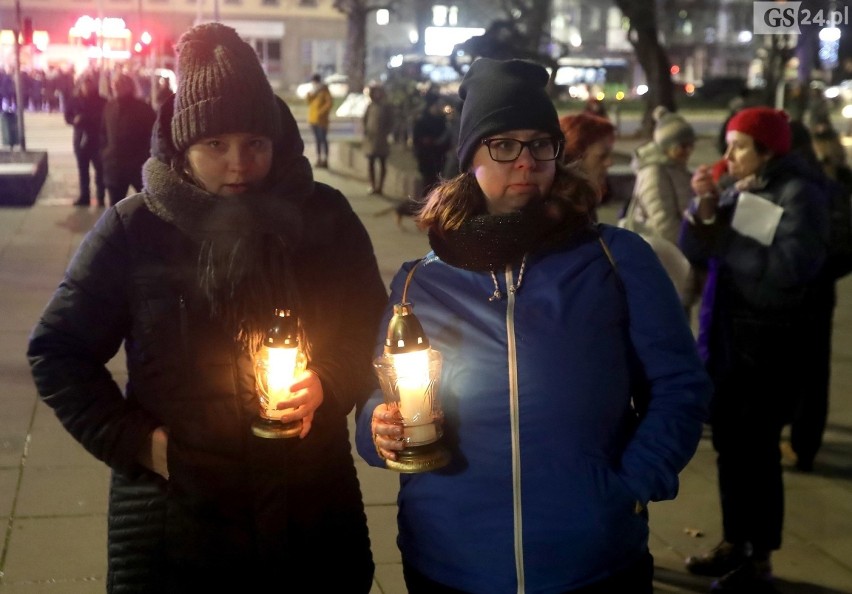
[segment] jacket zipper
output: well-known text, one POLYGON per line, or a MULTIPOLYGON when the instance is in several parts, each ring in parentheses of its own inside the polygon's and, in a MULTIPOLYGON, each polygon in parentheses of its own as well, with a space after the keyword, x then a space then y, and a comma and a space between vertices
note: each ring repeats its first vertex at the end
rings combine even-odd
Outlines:
MULTIPOLYGON (((507 335, 509 382, 510 424, 512 451, 513 507, 515 561, 518 587, 517 594, 523 594, 525 590, 523 544, 521 486, 521 468, 519 422, 519 400, 517 370, 517 354, 514 322, 515 290, 507 290, 507 312, 506 317, 507 335)), ((513 272, 511 265, 507 265, 505 272, 506 288, 514 286, 513 272)))

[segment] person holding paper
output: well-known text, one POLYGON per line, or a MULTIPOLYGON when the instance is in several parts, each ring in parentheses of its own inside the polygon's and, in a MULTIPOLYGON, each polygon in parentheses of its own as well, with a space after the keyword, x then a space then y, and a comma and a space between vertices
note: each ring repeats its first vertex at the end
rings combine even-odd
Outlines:
POLYGON ((687 559, 687 569, 694 574, 720 577, 713 583, 712 592, 772 592, 770 553, 780 547, 784 513, 782 472, 778 445, 782 427, 790 419, 797 397, 806 391, 803 383, 821 363, 812 351, 822 287, 817 278, 825 260, 829 229, 829 209, 822 183, 798 155, 790 153, 791 133, 786 113, 763 106, 741 110, 727 123, 727 170, 736 183, 720 194, 706 165, 693 174, 692 187, 697 195, 683 224, 680 245, 690 261, 710 266, 700 314, 699 348, 716 389, 709 416, 716 450, 723 525, 723 541, 708 554, 687 559))

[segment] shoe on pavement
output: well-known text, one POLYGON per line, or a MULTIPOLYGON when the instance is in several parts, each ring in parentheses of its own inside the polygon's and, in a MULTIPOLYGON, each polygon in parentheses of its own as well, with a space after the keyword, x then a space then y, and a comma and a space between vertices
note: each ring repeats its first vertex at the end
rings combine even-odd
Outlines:
POLYGON ((686 559, 686 568, 691 574, 704 576, 720 577, 736 569, 749 559, 742 545, 737 545, 724 540, 708 553, 698 556, 692 556, 686 559))
POLYGON ((90 206, 90 199, 83 199, 81 198, 74 201, 73 205, 79 207, 86 207, 90 206))
POLYGON ((713 582, 709 592, 719 594, 778 594, 778 590, 774 587, 770 561, 757 561, 748 559, 738 567, 713 582))

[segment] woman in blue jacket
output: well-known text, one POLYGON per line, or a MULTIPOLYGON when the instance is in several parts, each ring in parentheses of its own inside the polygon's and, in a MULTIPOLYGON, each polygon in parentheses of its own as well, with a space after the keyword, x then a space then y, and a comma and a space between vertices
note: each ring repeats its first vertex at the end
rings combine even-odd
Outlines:
MULTIPOLYGON (((428 231, 433 253, 416 270, 406 294, 431 341, 444 358, 440 396, 445 413, 443 431, 453 459, 443 470, 402 476, 398 504, 399 540, 408 592, 531 593, 602 592, 651 593, 653 564, 648 548, 647 502, 674 498, 679 474, 692 455, 700 436, 710 389, 674 288, 648 245, 632 232, 589 223, 596 195, 585 180, 557 163, 563 140, 556 112, 545 91, 547 72, 537 64, 520 60, 498 61, 481 58, 472 65, 460 88, 462 106, 458 153, 462 174, 441 184, 430 195, 418 218, 428 231), (630 399, 641 395, 641 416, 630 399)), ((358 451, 371 465, 384 466, 403 446, 399 419, 376 393, 358 415, 358 451)), ((407 263, 394 280, 392 302, 399 302, 405 278, 414 263, 407 263)))

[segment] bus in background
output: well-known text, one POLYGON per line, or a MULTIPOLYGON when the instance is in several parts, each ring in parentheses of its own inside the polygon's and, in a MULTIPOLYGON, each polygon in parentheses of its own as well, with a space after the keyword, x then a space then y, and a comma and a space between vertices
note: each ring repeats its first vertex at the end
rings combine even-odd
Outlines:
POLYGON ((630 72, 630 63, 624 58, 596 58, 571 56, 559 58, 557 62, 558 66, 554 78, 554 82, 562 99, 577 99, 583 101, 593 98, 603 101, 621 100, 627 97, 631 91, 630 72))

